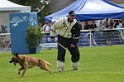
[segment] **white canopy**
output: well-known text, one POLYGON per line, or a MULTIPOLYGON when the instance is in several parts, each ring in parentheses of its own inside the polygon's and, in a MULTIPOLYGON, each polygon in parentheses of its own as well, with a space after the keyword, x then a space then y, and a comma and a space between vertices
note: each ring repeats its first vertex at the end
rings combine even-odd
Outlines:
POLYGON ((0 0, 0 11, 19 11, 26 12, 30 12, 31 8, 30 6, 25 6, 19 5, 15 3, 11 2, 7 0, 0 0))
POLYGON ((15 3, 11 2, 7 0, 0 0, 0 32, 2 30, 2 26, 6 26, 7 28, 7 32, 9 32, 9 14, 11 13, 24 12, 30 12, 31 11, 31 7, 29 6, 25 6, 19 5, 15 3))

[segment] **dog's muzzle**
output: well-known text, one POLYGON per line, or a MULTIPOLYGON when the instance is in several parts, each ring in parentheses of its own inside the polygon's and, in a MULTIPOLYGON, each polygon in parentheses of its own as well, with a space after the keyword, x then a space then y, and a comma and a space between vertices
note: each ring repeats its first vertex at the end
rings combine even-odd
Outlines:
POLYGON ((13 63, 14 65, 15 67, 17 62, 18 64, 18 60, 10 60, 9 63, 13 63))

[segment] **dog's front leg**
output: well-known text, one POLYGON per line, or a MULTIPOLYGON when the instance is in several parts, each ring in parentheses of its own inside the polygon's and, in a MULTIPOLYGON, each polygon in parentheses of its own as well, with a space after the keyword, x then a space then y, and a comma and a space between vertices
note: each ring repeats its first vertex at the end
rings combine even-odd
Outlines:
POLYGON ((18 71, 19 76, 20 75, 20 71, 24 69, 23 65, 18 71))
POLYGON ((27 69, 28 68, 24 68, 24 70, 20 78, 22 78, 24 75, 27 69))
POLYGON ((23 77, 28 68, 28 63, 26 61, 23 66, 24 66, 24 69, 22 74, 21 77, 23 77))

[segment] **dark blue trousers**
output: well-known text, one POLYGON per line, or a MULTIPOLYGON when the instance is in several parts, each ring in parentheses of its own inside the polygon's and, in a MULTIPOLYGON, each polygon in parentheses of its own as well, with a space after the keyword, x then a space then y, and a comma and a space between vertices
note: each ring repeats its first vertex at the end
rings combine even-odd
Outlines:
MULTIPOLYGON (((79 50, 77 45, 76 44, 75 48, 70 48, 70 46, 72 42, 72 38, 68 39, 69 38, 65 38, 63 37, 58 35, 58 43, 62 45, 69 50, 70 54, 72 55, 71 58, 72 62, 74 63, 79 61, 80 57, 80 55, 79 50)), ((57 60, 63 62, 65 62, 65 58, 66 50, 59 45, 58 46, 58 53, 57 60)))

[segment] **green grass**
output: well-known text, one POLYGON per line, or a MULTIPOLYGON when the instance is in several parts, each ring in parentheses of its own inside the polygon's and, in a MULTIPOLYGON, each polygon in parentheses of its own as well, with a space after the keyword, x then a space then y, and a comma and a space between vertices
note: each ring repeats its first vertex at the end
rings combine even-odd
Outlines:
POLYGON ((124 82, 124 45, 120 46, 115 46, 109 47, 111 46, 95 47, 84 47, 80 48, 81 57, 80 60, 80 66, 78 71, 72 71, 71 64, 71 56, 68 51, 67 51, 65 59, 65 68, 63 72, 57 72, 56 64, 57 50, 41 50, 40 54, 33 54, 31 55, 27 54, 30 56, 41 58, 45 59, 53 65, 53 67, 48 67, 53 71, 53 75, 51 75, 47 72, 42 70, 41 69, 36 67, 34 68, 28 69, 24 77, 25 78, 19 78, 20 75, 17 74, 18 68, 20 67, 19 65, 13 66, 13 64, 10 64, 9 61, 11 57, 12 57, 11 52, 6 52, 0 53, 0 82, 124 82))

